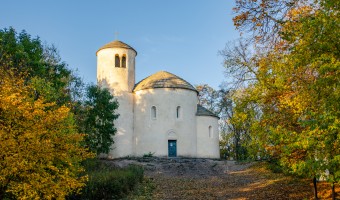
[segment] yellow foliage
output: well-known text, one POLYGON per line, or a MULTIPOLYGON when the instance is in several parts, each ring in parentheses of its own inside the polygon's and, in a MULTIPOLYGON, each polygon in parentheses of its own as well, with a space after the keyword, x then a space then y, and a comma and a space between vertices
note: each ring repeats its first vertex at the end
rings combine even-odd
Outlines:
POLYGON ((302 17, 308 16, 309 15, 313 12, 313 8, 311 6, 307 5, 305 5, 295 8, 291 9, 287 14, 287 17, 291 20, 298 20, 302 17))
POLYGON ((64 106, 56 107, 54 103, 44 103, 44 98, 34 99, 32 93, 33 89, 26 85, 23 78, 14 77, 11 72, 0 71, 0 164, 0 199, 9 196, 13 196, 18 199, 62 199, 71 192, 80 190, 84 185, 88 176, 79 176, 84 171, 80 164, 81 161, 93 156, 79 144, 83 140, 83 136, 77 132, 73 121, 73 117, 68 108, 64 106))

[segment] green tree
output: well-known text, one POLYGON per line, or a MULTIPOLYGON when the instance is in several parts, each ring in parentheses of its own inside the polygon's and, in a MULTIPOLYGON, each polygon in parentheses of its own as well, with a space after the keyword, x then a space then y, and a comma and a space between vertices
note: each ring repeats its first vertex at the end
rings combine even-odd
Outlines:
POLYGON ((85 133, 86 137, 85 141, 90 150, 94 152, 98 155, 101 153, 109 153, 111 147, 114 142, 113 137, 117 131, 114 125, 114 120, 118 118, 119 115, 114 112, 118 107, 118 103, 116 99, 112 96, 108 89, 103 89, 97 86, 93 85, 89 85, 86 89, 86 99, 82 107, 82 112, 80 121, 80 125, 81 131, 85 133))
POLYGON ((12 70, 17 74, 24 73, 28 75, 25 78, 27 83, 31 81, 35 91, 36 98, 39 98, 40 94, 44 96, 45 101, 53 102, 57 102, 57 105, 61 105, 70 104, 71 101, 79 97, 79 93, 82 82, 72 71, 67 68, 67 64, 61 60, 57 49, 52 45, 43 44, 39 37, 33 38, 25 31, 20 32, 19 34, 12 28, 0 30, 0 67, 4 70, 12 70))

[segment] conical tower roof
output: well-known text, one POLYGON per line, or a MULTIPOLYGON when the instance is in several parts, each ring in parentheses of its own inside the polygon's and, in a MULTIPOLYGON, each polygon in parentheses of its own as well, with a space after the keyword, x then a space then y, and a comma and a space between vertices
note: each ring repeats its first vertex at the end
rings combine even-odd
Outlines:
POLYGON ((106 44, 97 50, 97 52, 103 49, 112 48, 121 48, 130 49, 136 52, 136 56, 137 55, 137 51, 133 48, 127 44, 123 42, 118 40, 115 40, 111 42, 106 44))

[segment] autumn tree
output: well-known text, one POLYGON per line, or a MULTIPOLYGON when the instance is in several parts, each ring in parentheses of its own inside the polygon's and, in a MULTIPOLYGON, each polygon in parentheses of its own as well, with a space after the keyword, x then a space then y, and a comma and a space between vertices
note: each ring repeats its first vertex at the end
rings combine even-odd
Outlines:
POLYGON ((257 81, 257 70, 255 49, 251 46, 252 42, 247 39, 241 38, 232 42, 228 42, 223 50, 219 51, 219 53, 224 59, 225 76, 228 78, 221 86, 224 90, 229 91, 228 96, 232 103, 227 116, 228 134, 226 138, 232 138, 232 147, 234 156, 237 160, 248 159, 254 159, 259 156, 266 157, 262 152, 264 151, 258 149, 259 145, 255 141, 251 135, 251 130, 252 123, 256 122, 260 115, 259 109, 257 104, 248 99, 249 95, 246 95, 247 87, 253 84, 257 81))
MULTIPOLYGON (((253 110, 258 112, 257 118, 251 125, 252 140, 257 142, 268 153, 274 158, 279 160, 281 165, 293 173, 308 177, 319 177, 324 174, 326 179, 332 183, 339 182, 339 154, 339 101, 339 74, 340 64, 339 47, 340 29, 339 2, 331 0, 307 1, 300 0, 280 1, 271 0, 267 1, 240 0, 236 2, 235 10, 238 15, 233 19, 238 29, 248 31, 252 37, 254 53, 248 61, 244 62, 240 69, 251 72, 254 81, 248 83, 243 90, 244 94, 238 99, 243 108, 249 108, 254 105, 253 110), (325 170, 330 171, 329 175, 325 175, 325 170)), ((335 195, 333 191, 333 200, 335 195)))
POLYGON ((47 103, 43 97, 36 98, 32 85, 27 84, 25 80, 26 76, 18 77, 18 74, 11 71, 0 69, 0 150, 0 199, 6 199, 10 198, 21 199, 62 199, 68 194, 75 191, 79 191, 84 185, 87 179, 87 176, 81 176, 83 169, 80 163, 84 160, 93 156, 81 144, 84 136, 77 132, 74 123, 73 116, 69 108, 64 106, 56 107, 54 103, 47 103))
POLYGON ((313 1, 301 0, 239 0, 235 0, 236 5, 233 9, 236 15, 233 19, 235 27, 242 33, 246 35, 246 39, 249 41, 256 42, 258 46, 259 44, 263 44, 265 48, 271 48, 273 43, 281 42, 281 37, 280 33, 282 29, 282 25, 289 21, 287 17, 288 13, 292 10, 300 7, 304 5, 313 4, 313 1))
POLYGON ((118 105, 107 90, 102 90, 94 86, 88 87, 86 93, 84 84, 80 78, 75 75, 61 59, 56 48, 52 45, 43 44, 39 37, 33 38, 24 31, 18 34, 13 28, 0 30, 0 71, 2 88, 10 87, 7 92, 1 92, 0 97, 7 100, 0 103, 0 123, 1 127, 0 148, 8 150, 0 152, 0 169, 1 173, 0 184, 0 199, 13 197, 30 199, 39 198, 48 199, 63 198, 66 194, 76 191, 83 186, 86 178, 79 163, 93 154, 86 152, 85 147, 96 153, 107 152, 113 142, 112 137, 116 130, 113 123, 117 116, 114 112, 118 105), (5 104, 12 102, 10 107, 5 104), (40 185, 35 182, 40 180, 40 185), (18 163, 23 166, 17 167, 18 163), (10 160, 10 165, 6 162, 10 160))
POLYGON ((107 91, 99 89, 95 86, 86 87, 82 80, 72 71, 68 67, 66 63, 62 62, 57 49, 52 45, 44 44, 39 37, 34 38, 25 31, 18 33, 12 28, 0 30, 0 68, 5 71, 11 70, 16 74, 26 73, 25 83, 31 85, 34 92, 35 99, 39 99, 43 95, 45 102, 56 102, 55 107, 67 106, 75 116, 76 123, 80 132, 87 134, 86 142, 90 149, 98 153, 107 152, 109 147, 113 142, 112 137, 116 131, 113 123, 113 119, 117 118, 114 112, 118 105, 109 94, 107 91))

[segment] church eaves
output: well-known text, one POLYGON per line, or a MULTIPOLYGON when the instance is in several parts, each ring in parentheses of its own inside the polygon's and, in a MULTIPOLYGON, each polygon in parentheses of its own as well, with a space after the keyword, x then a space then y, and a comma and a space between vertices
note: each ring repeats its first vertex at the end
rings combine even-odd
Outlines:
POLYGON ((138 83, 135 86, 134 91, 144 90, 144 89, 165 88, 177 88, 190 90, 194 91, 198 93, 198 91, 189 83, 183 79, 171 73, 164 71, 160 71, 142 80, 138 83))

